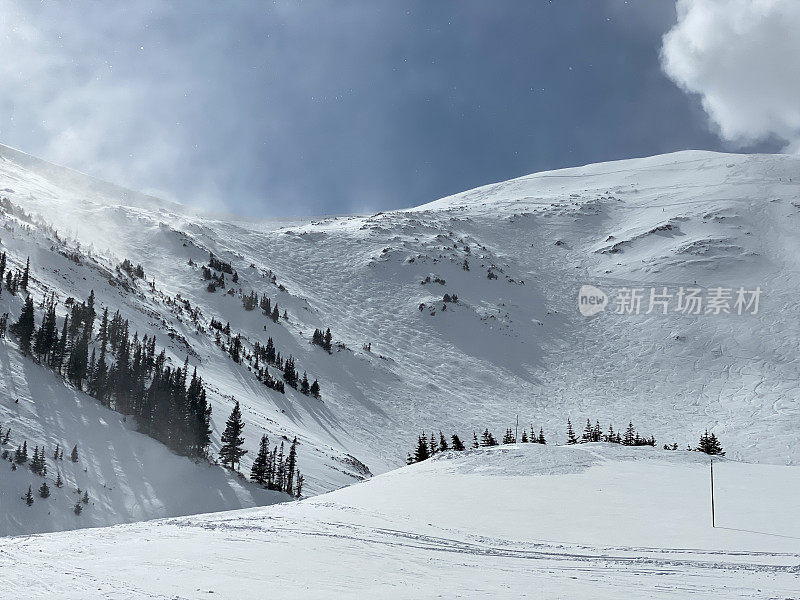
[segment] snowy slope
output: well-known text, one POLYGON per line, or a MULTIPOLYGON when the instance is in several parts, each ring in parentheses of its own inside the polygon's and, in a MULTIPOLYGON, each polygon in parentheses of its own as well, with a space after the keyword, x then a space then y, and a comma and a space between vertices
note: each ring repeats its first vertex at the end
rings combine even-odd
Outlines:
POLYGON ((448 454, 380 476, 366 482, 297 503, 212 515, 203 515, 101 529, 0 540, 0 556, 8 578, 3 589, 12 596, 46 598, 55 590, 62 599, 215 598, 229 600, 270 596, 285 598, 480 598, 795 598, 800 587, 800 527, 796 515, 800 478, 797 468, 716 461, 717 529, 710 526, 708 461, 695 453, 591 444, 569 447, 522 445, 448 454))
MULTIPOLYGON (((798 239, 800 158, 686 152, 537 174, 469 191, 418 208, 374 215, 255 222, 206 215, 95 184, 0 147, 0 194, 68 237, 63 248, 45 231, 10 222, 0 238, 16 267, 31 255, 36 294, 49 290, 82 299, 94 288, 100 306, 119 308, 141 333, 155 334, 177 365, 188 355, 208 385, 214 410, 215 446, 235 396, 247 419, 245 472, 262 432, 274 440, 300 438, 300 462, 309 495, 330 490, 401 465, 421 429, 459 433, 465 439, 488 426, 498 435, 519 416, 521 424, 542 426, 549 441, 564 441, 567 416, 580 429, 587 418, 620 427, 632 419, 643 433, 655 435, 659 443, 694 444, 705 427, 717 432, 731 458, 791 465, 800 459, 796 433, 798 352, 798 239), (757 315, 600 315, 587 319, 577 312, 577 295, 580 285, 662 287, 692 286, 762 287, 761 309, 757 315), (283 396, 259 384, 245 366, 232 363, 205 332, 198 332, 174 303, 179 296, 201 310, 205 324, 214 316, 254 342, 270 337, 322 386, 322 401, 289 390, 283 396), (208 292, 198 269, 210 252, 233 264, 240 277, 234 296, 208 292), (131 293, 109 283, 108 273, 124 258, 143 264, 147 278, 131 293), (266 292, 290 318, 275 325, 257 311, 244 312, 239 293, 266 292), (331 356, 308 342, 315 327, 330 327, 339 346, 331 356), (80 253, 81 265, 65 259, 60 250, 80 253), (443 304, 443 294, 458 294, 458 303, 443 304)), ((26 437, 71 442, 69 427, 55 437, 43 415, 27 419, 6 385, 0 393, 0 424, 26 422, 26 437)), ((0 298, 15 319, 20 298, 0 298)), ((23 388, 30 377, 20 365, 13 372, 23 388)), ((14 342, 6 339, 4 354, 14 354, 14 342)))

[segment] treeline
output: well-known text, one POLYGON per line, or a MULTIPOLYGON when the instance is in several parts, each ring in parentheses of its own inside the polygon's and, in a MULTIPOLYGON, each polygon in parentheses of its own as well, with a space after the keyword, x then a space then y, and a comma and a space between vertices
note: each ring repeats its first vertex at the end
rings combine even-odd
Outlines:
MULTIPOLYGON (((452 435, 449 442, 440 430, 438 436, 432 432, 429 438, 423 431, 418 437, 417 443, 412 453, 408 453, 406 463, 410 464, 423 461, 438 453, 450 450, 457 451, 463 451, 467 448, 456 433, 452 435)), ((470 448, 491 447, 501 445, 487 427, 478 439, 477 432, 473 432, 473 439, 470 448)), ((530 436, 524 428, 521 438, 521 443, 530 443, 547 444, 542 427, 536 435, 534 427, 531 423, 530 430, 530 436)), ((517 442, 514 432, 509 427, 502 439, 502 444, 513 444, 517 442)))
MULTIPOLYGON (((636 430, 631 420, 623 435, 610 424, 607 432, 603 433, 598 420, 593 426, 588 418, 581 438, 577 438, 570 419, 567 419, 567 445, 595 442, 617 443, 626 446, 655 446, 656 442, 653 436, 642 436, 636 430)), ((466 448, 456 433, 452 435, 449 442, 440 430, 438 436, 432 432, 429 437, 423 432, 419 435, 413 451, 407 454, 407 465, 423 461, 438 453, 450 450, 462 452, 466 448)), ((507 428, 501 442, 498 442, 494 435, 486 428, 479 439, 477 433, 473 433, 472 448, 487 447, 517 443, 514 429, 507 428)), ((698 445, 694 448, 689 445, 686 450, 702 452, 711 455, 725 456, 720 442, 713 432, 706 430, 700 437, 698 445)), ((530 443, 547 444, 542 427, 537 435, 532 423, 529 432, 524 428, 520 437, 520 443, 530 443)), ((677 443, 663 446, 665 450, 677 450, 677 443)))
POLYGON ((109 320, 108 309, 104 310, 96 338, 93 331, 96 318, 93 290, 86 302, 77 302, 70 297, 65 304, 71 308, 59 328, 54 294, 44 299, 42 306, 43 316, 37 329, 34 304, 31 296, 27 296, 19 320, 8 329, 17 337, 22 355, 31 355, 41 364, 48 367, 107 406, 123 414, 135 417, 142 432, 165 444, 178 454, 191 457, 205 457, 210 441, 210 406, 207 402, 205 389, 195 369, 190 378, 188 359, 182 368, 168 366, 165 350, 157 351, 155 337, 131 335, 129 321, 122 318, 118 310, 109 320))
POLYGON ((600 442, 615 443, 627 446, 655 446, 656 442, 652 435, 648 437, 640 435, 634 427, 631 420, 623 435, 610 424, 605 435, 602 431, 599 421, 597 420, 593 426, 588 418, 581 439, 577 438, 569 418, 567 421, 567 444, 572 444, 592 442, 600 442))

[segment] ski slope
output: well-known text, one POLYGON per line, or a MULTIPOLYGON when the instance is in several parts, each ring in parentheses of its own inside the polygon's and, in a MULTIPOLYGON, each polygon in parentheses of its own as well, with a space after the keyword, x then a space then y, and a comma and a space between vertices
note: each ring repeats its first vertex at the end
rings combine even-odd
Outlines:
POLYGON ((711 529, 708 480, 708 458, 695 453, 594 444, 564 447, 522 444, 439 455, 431 460, 387 473, 362 483, 296 503, 210 515, 202 515, 107 528, 0 540, 5 592, 9 597, 87 599, 258 598, 365 598, 616 598, 796 598, 800 587, 800 523, 797 519, 800 473, 793 467, 715 461, 718 528, 711 529))
MULTIPOLYGON (((420 431, 458 433, 465 441, 488 426, 498 436, 515 422, 542 427, 549 442, 564 442, 568 416, 580 433, 586 418, 621 429, 632 419, 639 430, 663 443, 694 444, 705 428, 717 433, 731 459, 780 465, 795 465, 800 458, 796 430, 800 415, 797 397, 800 348, 799 280, 800 158, 786 155, 738 155, 691 151, 536 174, 468 191, 420 207, 372 215, 254 221, 206 214, 124 190, 0 146, 0 196, 34 216, 34 225, 7 213, 0 214, 0 249, 8 253, 10 267, 21 268, 30 255, 34 298, 54 291, 61 303, 96 292, 98 309, 120 310, 140 335, 154 335, 174 366, 188 357, 208 386, 215 430, 212 453, 236 398, 246 419, 244 473, 248 472, 262 433, 274 443, 299 437, 299 466, 306 478, 306 495, 321 494, 402 466, 420 431), (611 308, 589 319, 578 313, 577 293, 587 283, 609 291, 621 287, 721 286, 764 290, 758 314, 614 314, 611 308), (267 389, 215 345, 207 325, 214 316, 252 343, 269 338, 323 386, 321 401, 287 388, 285 395, 267 389), (211 251, 238 271, 239 284, 210 294, 199 272, 211 251), (266 292, 289 317, 274 324, 258 311, 243 311, 241 294, 266 292), (124 258, 143 265, 147 280, 121 284, 115 268, 124 258), (330 326, 336 344, 331 355, 310 343, 312 332, 330 326), (202 312, 203 331, 194 326, 181 307, 185 299, 202 312), (444 294, 459 296, 456 303, 443 303, 444 294)), ((91 399, 47 375, 18 354, 14 339, 0 340, 0 425, 12 427, 11 443, 82 445, 89 460, 76 473, 64 467, 74 487, 88 486, 99 507, 91 519, 75 520, 66 496, 59 505, 64 514, 36 516, 18 499, 39 477, 0 468, 0 500, 13 505, 13 515, 0 522, 0 535, 46 531, 272 503, 277 499, 235 476, 179 458, 135 432, 135 424, 93 405, 91 399), (129 507, 123 489, 146 490, 141 502, 129 507)), ((22 298, 2 292, 0 311, 18 317, 22 298)))

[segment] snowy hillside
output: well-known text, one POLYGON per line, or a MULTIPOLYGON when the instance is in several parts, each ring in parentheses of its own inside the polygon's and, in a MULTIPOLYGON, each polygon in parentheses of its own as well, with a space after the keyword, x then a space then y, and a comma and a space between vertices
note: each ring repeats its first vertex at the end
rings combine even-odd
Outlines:
POLYGON ((795 518, 800 475, 794 467, 715 461, 718 528, 710 527, 707 457, 695 453, 623 448, 609 443, 559 447, 528 444, 447 454, 332 493, 294 503, 214 515, 202 515, 79 532, 1 539, 0 550, 5 571, 14 574, 3 587, 10 597, 47 598, 54 589, 64 599, 215 598, 226 600, 272 596, 284 598, 438 598, 442 597, 545 598, 795 598, 800 585, 800 526, 795 518))
MULTIPOLYGON (((188 362, 204 380, 212 410, 212 454, 236 399, 246 421, 243 472, 248 473, 262 433, 274 444, 298 438, 299 467, 305 477, 305 496, 329 491, 401 465, 421 430, 456 432, 465 440, 487 427, 500 434, 519 417, 523 426, 543 427, 547 441, 564 442, 567 417, 580 429, 587 418, 620 429, 630 420, 659 443, 694 444, 705 427, 717 433, 730 457, 784 465, 800 461, 796 430, 800 409, 797 399, 800 311, 794 297, 799 286, 800 158, 687 152, 542 173, 469 191, 413 209, 374 215, 257 222, 206 215, 97 182, 0 146, 0 194, 12 208, 1 211, 0 251, 8 252, 9 269, 22 269, 28 256, 38 325, 43 297, 55 292, 60 324, 69 297, 83 302, 93 289, 98 310, 120 311, 140 337, 153 335, 174 368, 188 362), (677 290, 697 286, 707 297, 714 288, 762 290, 758 312, 719 314, 646 313, 650 288, 677 290), (272 338, 277 349, 322 386, 319 399, 288 386, 283 394, 258 381, 252 362, 230 360, 229 344, 239 334, 245 356, 272 338), (612 296, 606 311, 588 319, 578 312, 578 289, 590 283, 612 296), (211 253, 232 267, 238 278, 211 292, 203 273, 211 253), (613 314, 615 292, 622 287, 644 289, 642 314, 613 314), (280 307, 278 322, 242 304, 251 291, 280 307), (316 328, 333 331, 332 353, 310 342, 316 328), (126 259, 143 266, 144 278, 130 277, 117 267, 126 259), (211 319, 231 327, 218 343, 211 319)), ((98 509, 85 511, 78 523, 73 513, 29 518, 42 504, 27 507, 19 498, 39 476, 0 469, 0 499, 16 508, 0 525, 0 534, 59 529, 270 503, 277 497, 215 467, 197 465, 136 432, 134 422, 106 409, 20 355, 12 336, 0 341, 0 425, 11 428, 10 449, 21 443, 79 445, 87 460, 63 470, 72 487, 86 486, 98 509), (130 506, 126 490, 144 490, 130 506)), ((16 322, 24 297, 2 290, 0 309, 16 322)))

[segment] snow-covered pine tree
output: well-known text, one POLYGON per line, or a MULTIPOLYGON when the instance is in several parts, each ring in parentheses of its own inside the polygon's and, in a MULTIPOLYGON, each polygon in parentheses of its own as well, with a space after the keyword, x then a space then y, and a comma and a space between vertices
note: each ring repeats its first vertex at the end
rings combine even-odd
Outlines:
POLYGON ((78 456, 78 446, 76 443, 71 451, 70 460, 74 463, 78 462, 79 457, 78 456))
POLYGON ((29 485, 27 492, 25 496, 25 501, 28 506, 30 506, 34 503, 34 499, 32 493, 31 486, 29 485))
POLYGON ((449 445, 445 437, 441 431, 440 429, 439 450, 439 451, 444 452, 448 450, 449 450, 449 445))
POLYGON ((48 486, 46 481, 44 482, 43 482, 39 489, 39 496, 44 499, 49 497, 50 495, 50 490, 48 486))
POLYGON ((451 436, 452 449, 455 451, 464 451, 465 449, 464 445, 456 433, 451 436))

